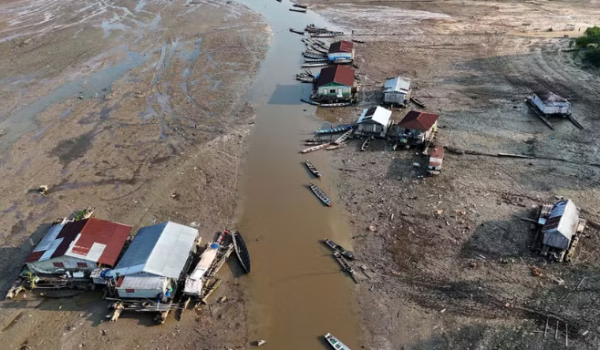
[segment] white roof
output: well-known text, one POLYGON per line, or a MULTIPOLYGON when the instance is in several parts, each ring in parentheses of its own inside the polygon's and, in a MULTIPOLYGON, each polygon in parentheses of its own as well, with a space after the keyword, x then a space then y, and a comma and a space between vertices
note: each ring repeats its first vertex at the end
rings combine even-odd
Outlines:
POLYGON ((409 91, 410 89, 410 81, 409 79, 398 76, 398 77, 387 79, 384 85, 384 93, 387 92, 401 92, 405 93, 409 91))
POLYGON ((363 112, 357 123, 359 124, 365 122, 369 122, 373 121, 379 124, 386 126, 389 124, 392 112, 389 110, 379 106, 373 107, 363 110, 363 112))
POLYGON ((140 273, 147 273, 162 277, 179 278, 183 268, 195 243, 195 240, 198 234, 198 230, 194 228, 172 222, 167 222, 151 226, 144 227, 139 230, 131 244, 114 270, 112 275, 119 274, 125 276, 140 273))
POLYGON ((134 289, 157 290, 161 290, 166 287, 167 279, 166 277, 159 277, 151 275, 145 274, 138 274, 140 275, 125 276, 121 282, 116 288, 119 289, 134 289))

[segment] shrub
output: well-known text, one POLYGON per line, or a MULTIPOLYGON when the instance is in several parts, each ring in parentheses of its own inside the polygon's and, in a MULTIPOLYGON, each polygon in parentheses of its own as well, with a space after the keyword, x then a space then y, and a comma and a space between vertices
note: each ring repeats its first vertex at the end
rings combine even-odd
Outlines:
POLYGON ((586 29, 585 34, 584 36, 577 38, 576 43, 578 46, 583 47, 587 47, 588 45, 593 43, 600 44, 600 27, 596 26, 594 26, 586 29))
POLYGON ((591 64, 597 67, 600 67, 600 48, 594 48, 592 49, 588 49, 585 53, 585 60, 589 62, 591 64))

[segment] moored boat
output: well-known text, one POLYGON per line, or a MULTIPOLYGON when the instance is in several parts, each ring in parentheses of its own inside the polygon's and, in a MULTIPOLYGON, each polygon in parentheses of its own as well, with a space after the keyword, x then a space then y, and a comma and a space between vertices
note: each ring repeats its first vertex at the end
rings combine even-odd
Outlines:
POLYGON ((323 149, 330 145, 330 143, 325 143, 323 144, 307 148, 301 151, 302 154, 308 153, 323 149))
POLYGON ((301 67, 304 68, 322 67, 328 66, 329 64, 329 63, 325 61, 326 62, 310 63, 303 63, 301 67))
POLYGON ((358 43, 367 43, 363 40, 357 39, 352 39, 353 42, 358 43))
POLYGON ((332 202, 331 200, 319 187, 312 183, 310 183, 309 186, 312 191, 317 197, 322 202, 326 205, 328 206, 332 206, 332 202))
POLYGON ((327 342, 336 350, 352 350, 344 344, 335 337, 329 333, 327 333, 324 337, 327 342))
POLYGON ((415 104, 419 106, 424 108, 426 107, 425 103, 424 103, 418 99, 414 97, 411 97, 410 100, 415 104))
POLYGON ((309 6, 305 5, 297 4, 293 4, 294 7, 296 7, 305 9, 309 6))
POLYGON ((298 8, 290 8, 289 11, 304 13, 306 13, 306 9, 298 8))
POLYGON ((363 143, 361 146, 361 151, 363 151, 367 150, 371 142, 371 138, 367 138, 363 143))
POLYGON ((249 252, 245 243, 242 237, 238 231, 232 233, 233 242, 235 251, 241 266, 247 272, 245 273, 250 273, 251 269, 251 264, 249 252))
POLYGON ((347 132, 347 131, 352 129, 352 125, 343 125, 345 126, 332 127, 328 129, 319 129, 314 132, 317 134, 331 134, 347 132))
POLYGON ((292 28, 288 29, 290 30, 290 32, 296 33, 302 35, 304 35, 304 31, 298 30, 292 28))
POLYGON ((320 172, 318 170, 311 162, 307 160, 306 162, 305 160, 305 164, 308 169, 312 174, 318 178, 322 177, 321 176, 320 172))
POLYGON ((341 246, 330 240, 326 238, 323 242, 333 250, 338 252, 344 256, 345 257, 351 259, 355 259, 355 254, 354 256, 353 252, 347 250, 341 246))

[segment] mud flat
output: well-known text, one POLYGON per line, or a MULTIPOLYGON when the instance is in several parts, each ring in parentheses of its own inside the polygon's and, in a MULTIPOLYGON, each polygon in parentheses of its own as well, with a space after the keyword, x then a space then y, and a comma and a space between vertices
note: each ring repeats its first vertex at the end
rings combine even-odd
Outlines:
MULTIPOLYGON (((375 140, 368 151, 360 153, 358 141, 337 152, 331 168, 348 170, 337 174, 338 197, 347 209, 354 233, 352 243, 372 274, 372 283, 359 286, 357 295, 365 344, 374 349, 498 349, 503 348, 564 349, 567 323, 569 348, 597 349, 597 307, 592 300, 597 284, 599 239, 597 230, 589 227, 576 260, 569 264, 548 264, 528 249, 531 224, 513 216, 532 217, 532 207, 542 202, 554 202, 557 195, 575 200, 589 220, 600 219, 599 160, 595 141, 598 137, 599 73, 582 65, 576 56, 561 50, 569 47, 569 39, 580 34, 587 26, 600 24, 600 14, 596 9, 588 11, 590 3, 553 2, 531 3, 497 2, 397 2, 374 6, 370 2, 311 1, 313 9, 368 43, 357 45, 357 62, 365 87, 362 105, 351 109, 318 109, 318 117, 330 121, 355 121, 361 110, 381 101, 381 86, 386 77, 402 75, 413 79, 414 95, 427 104, 426 111, 441 114, 438 141, 455 149, 525 154, 541 159, 521 160, 455 154, 447 151, 441 176, 423 179, 428 158, 417 155, 415 150, 393 152, 391 146, 375 140), (535 90, 549 90, 572 99, 575 117, 586 127, 581 131, 569 122, 557 121, 554 132, 538 120, 522 101, 535 90), (543 277, 533 277, 530 266, 541 267, 543 277), (566 281, 562 286, 552 281, 557 275, 566 281), (561 319, 555 341, 556 317, 561 319), (544 338, 545 320, 549 319, 549 328, 544 338), (367 229, 371 224, 378 229, 375 233, 367 229)), ((394 119, 399 120, 408 110, 394 110, 394 119)))
MULTIPOLYGON (((45 224, 80 208, 94 206, 99 217, 140 227, 167 220, 198 226, 205 238, 231 224, 236 204, 240 158, 256 112, 244 97, 268 48, 270 35, 269 28, 259 15, 234 2, 196 1, 5 1, 0 4, 0 124, 0 192, 0 216, 3 227, 0 237, 1 295, 5 294, 31 249, 29 238, 37 243, 45 231, 45 224), (44 198, 28 190, 49 184, 49 194, 44 198)), ((205 312, 186 311, 178 322, 171 317, 163 327, 142 327, 152 323, 151 317, 143 315, 126 315, 115 324, 105 323, 106 304, 97 293, 66 300, 40 300, 29 294, 26 300, 0 303, 0 338, 5 349, 68 348, 196 348, 198 343, 207 348, 242 348, 247 340, 243 292, 234 278, 223 284, 219 292, 228 296, 229 303, 213 305, 205 312)))

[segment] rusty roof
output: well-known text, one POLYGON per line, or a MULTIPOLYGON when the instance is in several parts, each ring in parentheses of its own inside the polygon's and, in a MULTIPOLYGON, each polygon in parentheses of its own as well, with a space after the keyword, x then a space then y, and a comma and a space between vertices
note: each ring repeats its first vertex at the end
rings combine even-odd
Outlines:
POLYGON ((322 68, 316 82, 316 86, 318 87, 335 82, 336 83, 348 86, 353 86, 354 82, 355 70, 347 66, 339 65, 322 68))
POLYGON ((352 53, 353 49, 353 43, 351 42, 342 40, 342 41, 335 42, 331 44, 329 48, 328 53, 340 53, 342 52, 347 53, 352 53))
POLYGON ((410 130, 421 130, 426 131, 430 129, 435 123, 438 119, 439 115, 419 111, 411 110, 398 124, 399 126, 410 130))
POLYGON ((45 236, 27 258, 26 263, 32 263, 46 260, 62 256, 69 256, 99 263, 110 266, 114 266, 129 234, 132 228, 131 226, 111 222, 94 218, 90 218, 61 225, 56 225, 50 228, 45 236))

